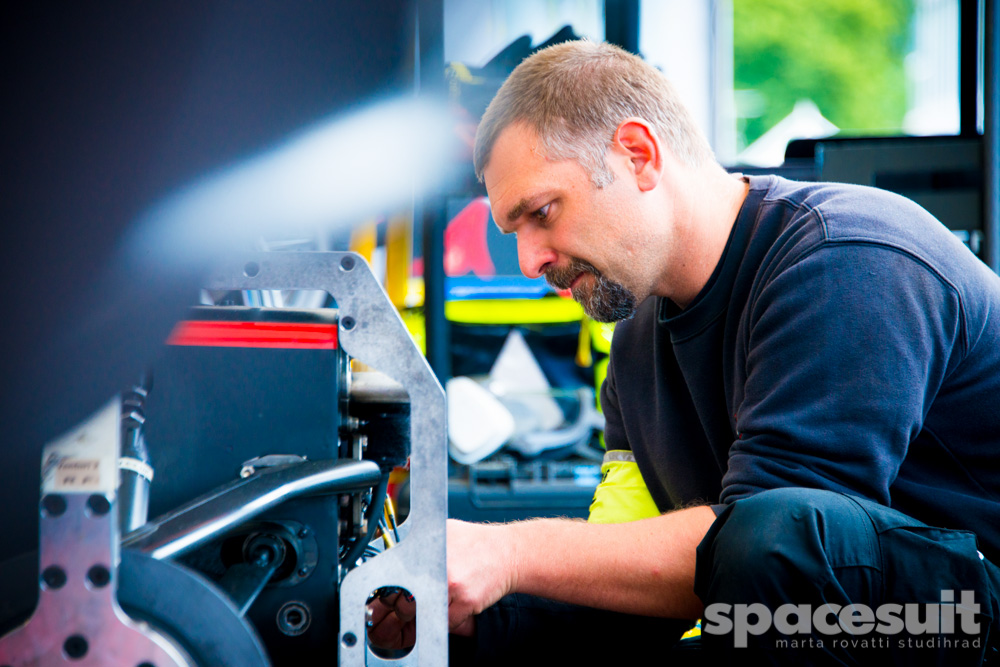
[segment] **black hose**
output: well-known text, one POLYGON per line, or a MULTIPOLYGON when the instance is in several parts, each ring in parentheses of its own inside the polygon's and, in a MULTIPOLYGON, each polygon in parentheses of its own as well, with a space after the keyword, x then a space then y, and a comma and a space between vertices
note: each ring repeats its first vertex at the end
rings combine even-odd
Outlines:
POLYGON ((352 568, 372 539, 379 522, 375 519, 377 511, 381 512, 384 505, 389 479, 389 473, 384 473, 380 478, 378 483, 373 489, 366 517, 367 523, 367 533, 363 539, 356 539, 345 556, 342 562, 347 568, 352 568))
POLYGON ((147 522, 152 467, 150 457, 144 436, 145 405, 148 394, 152 387, 152 375, 148 371, 135 386, 123 395, 121 422, 122 442, 119 454, 119 470, 118 505, 120 530, 123 535, 139 528, 147 522))

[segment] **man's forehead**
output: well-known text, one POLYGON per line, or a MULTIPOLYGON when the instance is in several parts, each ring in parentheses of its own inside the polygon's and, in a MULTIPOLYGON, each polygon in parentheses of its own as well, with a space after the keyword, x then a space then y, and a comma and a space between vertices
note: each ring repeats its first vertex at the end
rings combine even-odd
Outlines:
POLYGON ((541 159, 546 159, 541 139, 535 128, 523 121, 515 121, 502 130, 494 143, 494 151, 499 147, 517 147, 533 153, 541 159))
POLYGON ((488 187, 491 181, 496 182, 503 179, 509 173, 528 166, 546 163, 547 159, 541 147, 541 141, 536 132, 523 123, 515 123, 505 128, 498 136, 491 151, 489 160, 485 166, 483 174, 488 187))
POLYGON ((539 169, 544 166, 546 160, 538 151, 539 140, 536 134, 522 124, 508 126, 499 135, 484 170, 484 180, 496 221, 501 224, 509 219, 510 215, 522 207, 525 200, 536 196, 543 187, 538 181, 539 169))
POLYGON ((534 130, 523 124, 506 127, 498 138, 484 171, 484 179, 495 219, 501 224, 526 212, 525 207, 567 189, 572 189, 577 181, 591 183, 585 171, 574 159, 552 159, 546 155, 540 139, 534 130))

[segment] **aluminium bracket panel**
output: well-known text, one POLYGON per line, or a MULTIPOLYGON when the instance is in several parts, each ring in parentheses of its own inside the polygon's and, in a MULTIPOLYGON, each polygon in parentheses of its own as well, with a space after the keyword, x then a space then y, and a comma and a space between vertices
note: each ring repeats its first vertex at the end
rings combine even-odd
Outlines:
POLYGON ((110 665, 155 665, 159 667, 189 667, 194 664, 180 647, 142 621, 135 621, 124 614, 117 600, 118 571, 120 559, 116 493, 121 431, 121 398, 115 397, 86 421, 44 446, 40 505, 39 596, 37 608, 26 623, 0 639, 0 665, 42 667, 72 664, 82 667, 106 667, 110 665))
POLYGON ((349 572, 341 583, 340 596, 339 665, 343 667, 384 664, 366 645, 366 602, 371 593, 382 587, 395 586, 407 589, 417 600, 416 644, 406 657, 390 662, 394 665, 446 665, 448 658, 447 591, 446 560, 447 474, 446 404, 444 391, 367 263, 359 254, 347 252, 273 252, 250 254, 225 264, 212 274, 206 289, 247 290, 275 289, 292 290, 323 289, 334 297, 339 313, 338 344, 350 356, 397 380, 407 392, 410 402, 410 483, 411 503, 405 538, 397 545, 349 572))

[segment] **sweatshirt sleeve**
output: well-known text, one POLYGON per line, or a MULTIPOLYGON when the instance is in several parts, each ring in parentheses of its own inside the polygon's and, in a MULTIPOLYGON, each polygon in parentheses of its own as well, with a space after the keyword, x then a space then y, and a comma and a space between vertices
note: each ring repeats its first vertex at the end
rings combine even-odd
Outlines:
POLYGON ((799 486, 839 491, 889 504, 891 487, 912 439, 918 434, 935 392, 962 356, 962 307, 955 289, 918 258, 890 246, 859 242, 830 242, 775 273, 753 296, 744 346, 746 382, 734 401, 737 436, 730 453, 720 501, 727 504, 766 489, 799 486))

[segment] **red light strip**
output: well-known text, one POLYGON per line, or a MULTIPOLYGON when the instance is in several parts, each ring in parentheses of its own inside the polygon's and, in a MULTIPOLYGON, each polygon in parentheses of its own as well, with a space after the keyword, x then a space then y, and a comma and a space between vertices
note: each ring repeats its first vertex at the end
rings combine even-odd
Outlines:
POLYGON ((337 324, 301 323, 233 322, 229 321, 181 321, 174 329, 167 341, 171 345, 220 347, 269 348, 294 349, 337 349, 337 324))

